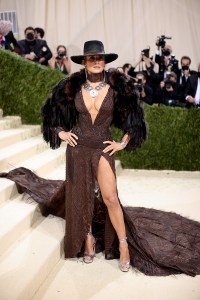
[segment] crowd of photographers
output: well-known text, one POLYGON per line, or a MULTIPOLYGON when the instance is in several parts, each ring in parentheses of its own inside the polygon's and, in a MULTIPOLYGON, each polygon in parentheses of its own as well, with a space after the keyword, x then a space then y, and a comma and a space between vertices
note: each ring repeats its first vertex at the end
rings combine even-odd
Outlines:
POLYGON ((156 48, 155 58, 149 56, 150 49, 144 49, 141 53, 138 61, 133 65, 127 63, 118 70, 124 73, 129 77, 132 77, 140 95, 140 100, 149 104, 157 103, 159 105, 186 107, 188 108, 193 107, 200 107, 200 63, 198 66, 198 71, 190 70, 191 60, 190 56, 182 56, 180 62, 180 68, 179 66, 179 62, 173 54, 171 45, 166 44, 166 39, 171 39, 163 35, 156 41, 157 50, 156 48), (158 70, 154 71, 157 63, 158 70), (139 65, 139 71, 136 70, 139 65))
MULTIPOLYGON (((156 45, 157 47, 155 57, 149 57, 150 52, 149 48, 142 51, 138 60, 134 65, 127 63, 122 67, 118 68, 119 71, 124 73, 128 77, 133 79, 140 96, 141 103, 145 102, 150 105, 156 103, 159 105, 188 107, 200 107, 200 63, 197 71, 190 70, 191 59, 187 56, 182 56, 179 68, 179 62, 175 57, 172 51, 172 47, 166 43, 166 39, 171 39, 163 35, 157 39, 156 45), (154 70, 157 65, 158 70, 154 70)), ((67 75, 71 73, 70 61, 67 55, 67 48, 63 45, 59 45, 56 51, 53 55, 44 37, 45 33, 43 29, 38 27, 34 28, 29 26, 24 30, 25 38, 17 42, 11 30, 12 22, 0 20, 0 46, 15 52, 25 58, 43 65, 49 66, 53 69, 58 69, 63 73, 67 75)))
POLYGON ((69 60, 67 54, 67 48, 63 45, 58 45, 56 53, 52 53, 44 37, 45 33, 43 29, 38 27, 34 28, 30 26, 25 29, 24 32, 25 38, 21 40, 17 41, 15 38, 11 29, 12 25, 10 21, 0 20, 0 47, 13 51, 25 58, 42 65, 49 66, 53 69, 59 69, 63 73, 67 75, 70 74, 71 69, 69 60))

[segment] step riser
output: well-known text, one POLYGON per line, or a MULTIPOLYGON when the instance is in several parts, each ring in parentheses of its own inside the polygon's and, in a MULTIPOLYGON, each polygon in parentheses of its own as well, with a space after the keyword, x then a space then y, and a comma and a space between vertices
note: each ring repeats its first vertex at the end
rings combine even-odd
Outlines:
MULTIPOLYGON (((0 245, 2 245, 2 247, 0 247, 0 254, 1 254, 6 251, 6 249, 10 247, 21 234, 22 236, 24 231, 25 232, 31 227, 32 217, 35 212, 35 208, 33 206, 33 210, 28 213, 30 214, 21 215, 19 220, 16 217, 15 224, 14 226, 13 224, 12 230, 9 226, 8 232, 5 232, 6 229, 4 229, 4 236, 0 237, 0 245)), ((52 171, 54 171, 61 163, 65 161, 65 154, 64 156, 62 152, 58 155, 57 156, 55 152, 55 159, 53 159, 35 170, 34 171, 41 176, 45 177, 48 173, 50 175, 52 171)), ((9 186, 8 186, 2 191, 1 192, 1 202, 2 204, 4 199, 6 205, 7 198, 8 199, 13 199, 13 203, 14 201, 14 196, 21 200, 22 196, 18 194, 17 189, 15 183, 10 181, 10 182, 5 179, 2 179, 2 181, 9 182, 9 186), (4 193, 4 197, 2 197, 3 191, 4 193)), ((65 170, 64 166, 63 165, 63 170, 65 170)), ((64 176, 64 172, 60 172, 63 173, 63 178, 64 176)), ((30 205, 30 208, 32 208, 32 205, 30 205)))
MULTIPOLYGON (((20 200, 22 196, 18 194, 16 186, 14 182, 5 179, 1 179, 0 193, 1 215, 1 222, 4 226, 0 233, 0 274, 1 278, 0 283, 0 293, 3 300, 24 300, 31 299, 35 294, 48 275, 59 261, 63 253, 64 219, 48 217, 44 218, 39 211, 38 204, 24 202, 20 200)), ((22 130, 15 130, 19 133, 13 134, 11 130, 9 135, 0 134, 0 147, 1 151, 0 160, 0 171, 7 170, 17 167, 28 167, 42 177, 48 176, 59 177, 62 172, 66 168, 57 169, 65 160, 65 149, 61 149, 54 154, 46 143, 42 140, 40 126, 32 128, 28 130, 23 130, 20 117, 9 117, 0 119, 0 130, 3 130, 20 127, 22 130)))
POLYGON ((63 245, 63 241, 61 241, 54 250, 49 257, 47 257, 43 264, 38 271, 37 275, 35 276, 29 284, 30 285, 25 286, 24 290, 23 291, 20 295, 20 297, 16 299, 17 298, 9 299, 10 300, 19 300, 17 299, 23 300, 32 299, 32 298, 38 290, 43 282, 44 282, 47 277, 53 269, 58 262, 60 261, 62 253, 63 245))
POLYGON ((17 164, 24 160, 41 152, 47 149, 47 145, 42 140, 40 144, 39 142, 38 144, 31 147, 27 149, 20 151, 20 153, 16 153, 4 159, 0 160, 0 169, 3 170, 11 166, 15 167, 17 164))
MULTIPOLYGON (((43 165, 33 170, 36 174, 38 174, 43 177, 47 176, 49 174, 53 171, 59 166, 63 163, 65 162, 65 157, 62 153, 58 156, 55 156, 55 158, 43 165)), ((6 200, 11 199, 12 199, 18 195, 18 192, 15 183, 11 181, 9 181, 9 185, 5 185, 7 186, 5 188, 0 190, 0 204, 2 204, 6 202, 6 200)), ((6 179, 0 179, 2 183, 2 185, 5 180, 7 184, 7 180, 6 179)), ((26 167, 26 165, 22 163, 23 164, 21 165, 26 167)), ((63 176, 64 178, 64 173, 63 176)))
MULTIPOLYGON (((7 201, 9 199, 11 199, 15 197, 16 195, 17 197, 18 191, 17 193, 17 188, 14 182, 10 181, 10 184, 0 191, 0 205, 7 201)), ((5 181, 7 179, 4 179, 0 178, 1 182, 5 181)))
POLYGON ((26 232, 30 230, 30 229, 34 224, 39 215, 39 211, 37 214, 36 208, 37 210, 37 205, 34 205, 32 211, 29 212, 29 214, 24 216, 24 218, 21 218, 18 223, 15 224, 14 228, 11 228, 9 231, 5 232, 4 233, 4 234, 0 236, 0 255, 4 255, 2 254, 7 251, 11 246, 13 244, 20 239, 26 234, 26 232))
POLYGON ((0 130, 4 130, 14 128, 20 127, 22 123, 21 122, 21 118, 19 117, 7 117, 3 118, 0 122, 0 130))
MULTIPOLYGON (((37 170, 37 174, 40 174, 41 177, 48 177, 47 175, 54 170, 59 166, 65 162, 65 156, 61 154, 60 156, 53 160, 51 160, 51 162, 45 165, 38 168, 37 170)), ((65 176, 65 174, 63 174, 62 178, 66 177, 65 176)))
POLYGON ((7 147, 23 140, 39 135, 41 133, 41 129, 40 126, 38 126, 34 128, 30 128, 29 130, 24 130, 24 132, 20 133, 16 133, 16 134, 11 136, 11 137, 5 139, 5 138, 0 139, 0 149, 4 148, 2 147, 7 147))
POLYGON ((0 271, 1 280, 0 283, 0 288, 1 294, 5 297, 1 299, 18 300, 24 300, 31 299, 40 287, 42 283, 53 269, 56 264, 60 261, 61 255, 63 255, 63 238, 64 234, 63 230, 64 226, 64 221, 60 219, 53 219, 50 217, 44 220, 34 231, 19 243, 17 247, 5 253, 0 259, 1 264, 0 271))

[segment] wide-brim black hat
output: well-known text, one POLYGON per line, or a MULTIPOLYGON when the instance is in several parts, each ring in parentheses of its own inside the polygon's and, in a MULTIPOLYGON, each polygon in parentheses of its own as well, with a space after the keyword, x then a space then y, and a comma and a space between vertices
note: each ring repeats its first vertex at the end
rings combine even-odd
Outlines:
POLYGON ((75 63, 80 64, 82 64, 84 57, 88 55, 103 55, 105 59, 105 63, 109 63, 117 59, 118 57, 118 55, 114 53, 105 53, 103 42, 95 40, 91 40, 84 43, 83 55, 73 56, 71 56, 71 60, 75 63))

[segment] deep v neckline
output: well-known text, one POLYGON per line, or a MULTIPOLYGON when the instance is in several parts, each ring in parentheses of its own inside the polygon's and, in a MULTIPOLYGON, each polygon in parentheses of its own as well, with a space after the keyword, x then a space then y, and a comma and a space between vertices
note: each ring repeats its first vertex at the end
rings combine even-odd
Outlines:
POLYGON ((99 115, 101 111, 102 107, 103 106, 106 99, 108 95, 110 89, 110 85, 109 87, 106 94, 105 95, 105 96, 101 104, 97 114, 93 122, 92 117, 85 103, 83 95, 82 88, 81 89, 81 96, 82 96, 81 98, 84 106, 87 113, 90 117, 91 122, 92 126, 94 126, 97 118, 98 118, 99 115))

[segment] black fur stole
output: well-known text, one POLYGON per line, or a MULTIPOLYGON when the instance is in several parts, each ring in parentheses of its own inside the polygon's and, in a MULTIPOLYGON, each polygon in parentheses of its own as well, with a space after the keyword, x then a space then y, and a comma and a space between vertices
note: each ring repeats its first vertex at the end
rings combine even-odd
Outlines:
MULTIPOLYGON (((45 141, 50 143, 50 147, 53 149, 59 148, 61 141, 57 134, 60 128, 67 131, 71 130, 75 126, 78 119, 78 112, 75 106, 74 99, 77 92, 81 90, 81 86, 86 80, 85 72, 84 69, 79 72, 74 73, 69 77, 60 81, 53 89, 51 94, 42 108, 43 124, 43 136, 45 141)), ((146 139, 147 134, 146 123, 144 119, 144 113, 139 101, 139 96, 135 89, 133 80, 128 78, 117 70, 110 72, 106 72, 106 81, 111 87, 115 91, 114 95, 114 108, 112 125, 120 129, 125 133, 128 132, 131 138, 127 147, 125 148, 128 150, 133 150, 141 146, 142 142, 146 139)))

